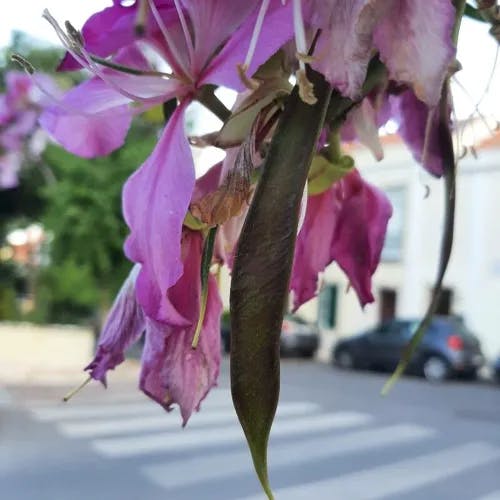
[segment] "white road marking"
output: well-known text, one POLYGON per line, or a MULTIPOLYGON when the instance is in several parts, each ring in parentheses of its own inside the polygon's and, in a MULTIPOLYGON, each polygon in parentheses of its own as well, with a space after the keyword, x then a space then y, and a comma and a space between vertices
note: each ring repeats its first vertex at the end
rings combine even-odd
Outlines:
POLYGON ((500 490, 498 490, 496 491, 481 497, 476 500, 500 500, 500 490))
MULTIPOLYGON (((194 449, 223 444, 244 442, 243 431, 236 422, 234 425, 227 425, 223 427, 212 428, 209 432, 202 430, 150 434, 142 436, 134 436, 123 438, 112 438, 96 440, 91 443, 92 447, 101 454, 107 457, 128 457, 158 452, 164 452, 194 449)), ((276 421, 273 427, 272 437, 287 436, 306 434, 338 428, 349 428, 366 424, 373 419, 370 415, 354 412, 338 412, 308 417, 296 418, 276 421)))
MULTIPOLYGON (((88 420, 58 424, 58 430, 66 436, 77 438, 92 438, 109 435, 127 434, 133 432, 156 431, 179 429, 181 425, 178 416, 172 417, 163 413, 159 415, 143 415, 131 418, 88 420)), ((188 429, 198 428, 213 424, 235 423, 238 419, 233 408, 221 409, 205 410, 193 415, 187 425, 188 429)), ((307 402, 280 403, 276 414, 281 417, 302 415, 319 410, 319 405, 307 402)))
MULTIPOLYGON (((272 475, 273 468, 291 466, 305 463, 316 460, 326 459, 351 453, 366 451, 417 442, 434 436, 436 432, 432 429, 415 425, 396 425, 352 432, 341 435, 316 438, 283 445, 271 445, 269 453, 269 463, 272 475)), ((205 481, 224 478, 251 473, 252 469, 250 454, 246 450, 237 452, 219 453, 210 455, 146 466, 142 467, 142 472, 157 485, 170 489, 191 485, 205 481)))
POLYGON ((0 408, 3 407, 11 406, 12 404, 12 398, 8 392, 4 389, 0 388, 0 408))
MULTIPOLYGON (((109 403, 102 404, 96 403, 80 404, 62 403, 55 405, 30 408, 34 417, 42 421, 57 421, 71 419, 108 418, 130 415, 165 415, 165 411, 156 403, 149 399, 145 399, 139 402, 117 404, 109 403)), ((228 391, 214 391, 206 400, 202 402, 202 409, 219 408, 232 408, 232 402, 228 391)))
MULTIPOLYGON (((500 449, 483 442, 473 442, 440 451, 403 460, 394 463, 343 475, 335 478, 302 485, 275 490, 275 498, 281 500, 303 500, 311 498, 332 498, 332 492, 336 492, 334 497, 352 500, 380 500, 389 496, 397 495, 401 498, 410 491, 443 480, 471 469, 500 459, 500 449)), ((263 500, 264 496, 260 494, 253 496, 247 497, 243 500, 263 500)))

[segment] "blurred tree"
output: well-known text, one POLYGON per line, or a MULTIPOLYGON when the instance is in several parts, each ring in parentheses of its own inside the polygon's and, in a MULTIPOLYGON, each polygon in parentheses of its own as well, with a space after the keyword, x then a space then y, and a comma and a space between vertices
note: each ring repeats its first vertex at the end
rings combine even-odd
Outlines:
POLYGON ((121 189, 126 179, 133 171, 150 153, 156 141, 156 135, 150 125, 143 124, 135 127, 129 135, 126 145, 106 158, 87 160, 76 157, 54 145, 49 146, 44 153, 44 160, 52 169, 57 179, 56 183, 45 186, 42 191, 45 202, 45 212, 41 219, 44 226, 52 235, 50 268, 40 276, 38 295, 44 294, 41 305, 49 308, 46 319, 50 321, 68 321, 67 314, 71 311, 74 320, 89 318, 91 311, 96 308, 103 311, 108 308, 113 297, 131 268, 131 263, 123 256, 123 242, 128 232, 121 213, 121 189))
MULTIPOLYGON (((18 188, 0 191, 0 246, 10 228, 18 226, 25 226, 34 221, 40 221, 51 235, 49 265, 38 274, 36 289, 36 309, 28 319, 44 322, 75 322, 94 319, 96 310, 104 311, 130 269, 130 264, 123 255, 123 244, 127 231, 121 212, 121 191, 123 183, 132 172, 150 153, 156 141, 156 125, 150 112, 146 122, 139 120, 129 135, 126 145, 105 159, 86 160, 72 155, 55 145, 48 146, 43 156, 43 163, 51 169, 58 182, 47 184, 39 165, 25 165, 18 188)), ((0 93, 4 84, 3 74, 10 69, 21 70, 9 57, 16 52, 29 60, 36 70, 54 75, 62 88, 68 88, 82 79, 82 72, 54 73, 64 51, 35 40, 26 33, 14 32, 10 46, 0 50, 0 93)), ((0 319, 14 316, 6 310, 12 308, 12 291, 19 276, 14 267, 0 260, 0 273, 4 278, 0 284, 0 319)))

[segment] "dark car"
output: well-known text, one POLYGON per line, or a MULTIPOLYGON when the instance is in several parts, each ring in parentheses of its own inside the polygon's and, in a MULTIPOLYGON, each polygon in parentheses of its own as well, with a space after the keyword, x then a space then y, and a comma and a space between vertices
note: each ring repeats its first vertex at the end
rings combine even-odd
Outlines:
MULTIPOLYGON (((467 329, 462 319, 458 317, 433 317, 429 327, 415 353, 408 367, 407 372, 423 375, 427 379, 433 381, 440 381, 455 375, 460 375, 471 378, 475 377, 479 368, 483 365, 484 359, 478 339, 467 329)), ((335 346, 332 353, 334 363, 343 368, 359 368, 387 370, 391 371, 395 369, 419 322, 417 319, 402 320, 395 319, 384 323, 373 329, 351 338, 339 341, 335 346)))
POLYGON ((499 356, 494 363, 493 367, 495 379, 499 384, 500 382, 500 356, 499 356))
MULTIPOLYGON (((313 357, 319 345, 319 331, 317 326, 306 321, 296 316, 290 315, 286 315, 283 321, 282 330, 280 340, 280 351, 282 355, 297 355, 303 357, 313 357)), ((227 354, 230 350, 230 328, 227 322, 223 322, 221 329, 222 342, 224 350, 227 354)))

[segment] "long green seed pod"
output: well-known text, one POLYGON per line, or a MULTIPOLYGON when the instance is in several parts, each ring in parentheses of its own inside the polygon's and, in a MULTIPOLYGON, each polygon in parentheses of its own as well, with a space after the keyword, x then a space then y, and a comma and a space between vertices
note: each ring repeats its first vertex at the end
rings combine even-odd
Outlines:
POLYGON ((301 101, 296 87, 287 102, 266 158, 262 175, 257 188, 240 237, 233 270, 230 300, 231 312, 231 388, 234 405, 247 440, 258 477, 269 499, 273 498, 268 478, 267 463, 267 449, 269 434, 276 410, 279 396, 279 342, 284 310, 286 306, 298 223, 300 204, 309 168, 331 95, 331 89, 321 75, 311 72, 307 75, 313 83, 317 102, 312 106, 301 101))

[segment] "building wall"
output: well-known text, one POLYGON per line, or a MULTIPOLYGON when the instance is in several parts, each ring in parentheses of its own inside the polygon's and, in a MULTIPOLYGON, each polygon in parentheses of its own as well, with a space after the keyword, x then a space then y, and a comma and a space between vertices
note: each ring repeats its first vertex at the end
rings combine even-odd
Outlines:
MULTIPOLYGON (((389 193, 398 194, 393 220, 400 229, 400 257, 394 260, 394 250, 383 260, 373 278, 373 289, 377 300, 362 311, 353 290, 346 292, 348 281, 334 263, 324 272, 323 287, 336 284, 338 291, 336 322, 334 328, 322 327, 322 339, 319 358, 329 360, 331 347, 338 338, 359 332, 376 324, 380 317, 380 295, 383 288, 393 289, 397 293, 396 317, 421 316, 425 311, 437 270, 443 224, 444 191, 443 182, 430 177, 415 162, 402 143, 385 148, 386 159, 377 165, 366 152, 356 153, 356 162, 366 179, 389 193)), ((444 286, 452 290, 452 313, 463 315, 466 322, 481 340, 486 356, 493 357, 500 353, 500 241, 499 207, 500 193, 500 148, 481 150, 478 159, 468 156, 461 160, 458 171, 456 225, 454 247, 444 286)), ((313 321, 319 317, 318 300, 316 299, 300 308, 299 314, 313 321)), ((392 235, 399 232, 392 221, 392 235)))

